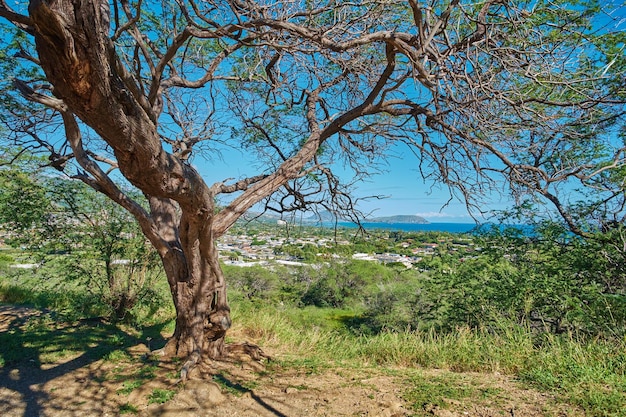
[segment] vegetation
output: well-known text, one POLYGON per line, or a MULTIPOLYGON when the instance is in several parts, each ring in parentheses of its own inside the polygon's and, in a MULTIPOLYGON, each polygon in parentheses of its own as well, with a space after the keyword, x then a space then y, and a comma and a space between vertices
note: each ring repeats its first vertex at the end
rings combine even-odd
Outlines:
MULTIPOLYGON (((216 241, 252 207, 288 214, 302 209, 327 210, 353 220, 363 217, 351 185, 384 168, 384 163, 402 146, 415 156, 421 177, 449 187, 451 196, 462 198, 473 211, 480 211, 480 196, 503 189, 519 202, 526 198, 548 204, 577 235, 587 235, 624 218, 624 32, 620 30, 619 2, 581 1, 377 1, 336 2, 227 0, 219 1, 165 1, 157 5, 120 1, 60 1, 0 2, 0 17, 4 21, 0 70, 0 101, 6 133, 0 139, 19 154, 29 150, 44 158, 50 171, 78 180, 123 208, 134 221, 161 261, 177 316, 176 329, 166 350, 168 354, 188 358, 184 373, 205 358, 220 358, 230 353, 224 339, 232 323, 216 241), (246 169, 238 178, 217 165, 220 154, 231 149, 241 150, 246 169), (209 184, 195 167, 201 160, 220 177, 209 184), (580 203, 589 210, 575 210, 580 203)), ((350 273, 336 273, 313 282, 303 303, 342 306, 363 289, 350 273)), ((110 304, 121 318, 141 296, 140 288, 131 289, 108 270, 110 304)), ((553 303, 550 311, 532 314, 554 316, 556 330, 575 320, 565 307, 553 303)), ((474 313, 454 305, 444 307, 453 320, 471 322, 474 313)), ((286 248, 304 259, 312 260, 310 248, 286 248)), ((100 250, 106 261, 115 249, 103 240, 100 250)), ((442 274, 449 261, 440 258, 442 274)))
MULTIPOLYGON (((52 276, 62 275, 74 290, 78 288, 88 290, 91 299, 99 302, 86 302, 85 306, 92 305, 91 310, 92 315, 98 306, 102 315, 119 320, 128 319, 127 315, 138 314, 134 309, 139 302, 145 310, 139 314, 151 314, 164 299, 153 289, 162 270, 158 265, 158 256, 146 241, 133 218, 125 211, 100 194, 74 181, 56 177, 39 179, 32 173, 11 168, 0 171, 0 180, 8 184, 6 200, 0 201, 0 214, 5 220, 0 228, 4 233, 6 243, 12 246, 30 249, 28 262, 37 267, 34 279, 38 281, 43 293, 52 276), (12 198, 21 193, 25 198, 12 198)), ((60 292, 58 299, 61 304, 66 297, 60 292)), ((48 288, 53 293, 58 293, 54 288, 48 288)), ((75 305, 71 310, 80 311, 75 305)))
MULTIPOLYGON (((35 305, 43 314, 0 334, 0 368, 22 361, 49 363, 78 355, 128 365, 112 376, 124 380, 118 394, 128 396, 157 376, 158 365, 149 353, 139 360, 126 349, 136 340, 161 340, 157 333, 167 327, 170 340, 160 344, 183 380, 203 359, 221 359, 238 348, 225 342, 233 322, 225 288, 229 286, 235 324, 258 343, 288 352, 270 366, 306 368, 312 373, 335 364, 356 367, 379 365, 409 369, 405 397, 419 415, 445 405, 443 399, 498 395, 488 389, 467 388, 453 372, 496 372, 512 375, 593 416, 623 415, 626 408, 626 313, 625 148, 624 32, 610 2, 557 0, 548 2, 465 1, 269 2, 241 0, 164 2, 158 7, 124 1, 58 2, 0 3, 0 17, 10 25, 0 41, 0 92, 1 116, 0 223, 4 245, 0 254, 0 303, 35 305), (386 232, 369 235, 293 228, 265 231, 236 223, 251 208, 286 214, 313 208, 358 221, 362 214, 350 186, 380 170, 399 145, 415 153, 422 177, 445 185, 477 213, 484 193, 506 190, 516 203, 507 218, 532 227, 495 228, 464 236, 386 232), (270 255, 289 258, 291 265, 274 262, 245 268, 224 264, 216 245, 238 227, 250 235, 251 248, 268 248, 277 234, 288 234, 270 255), (243 149, 250 169, 240 176, 208 184, 194 166, 203 155, 210 166, 224 149, 243 149), (447 377, 423 382, 415 365, 445 369, 447 377), (324 235, 317 243, 296 240, 297 235, 324 235), (556 222, 535 216, 547 205, 556 222), (361 253, 379 256, 380 263, 354 258, 361 253)), ((172 387, 152 389, 147 402, 161 405, 176 394, 172 387)), ((217 373, 213 380, 238 392, 251 390, 217 373)), ((128 402, 119 408, 120 414, 138 411, 128 402)), ((245 344, 251 356, 264 356, 252 344, 245 344)))
MULTIPOLYGON (((333 366, 406 368, 406 389, 404 397, 419 416, 433 407, 445 407, 449 399, 497 398, 495 388, 468 387, 459 371, 512 374, 525 383, 553 395, 563 405, 580 407, 588 416, 620 416, 625 408, 626 360, 626 292, 618 284, 618 271, 606 267, 619 259, 607 259, 605 253, 598 257, 599 243, 579 240, 563 229, 548 223, 531 235, 518 229, 495 229, 483 234, 460 236, 396 232, 370 236, 371 249, 396 247, 396 242, 412 240, 416 247, 431 241, 457 243, 460 248, 481 248, 465 252, 448 247, 428 254, 413 269, 341 257, 331 261, 322 257, 311 265, 222 266, 230 283, 235 329, 251 336, 261 345, 284 353, 269 366, 268 373, 294 367, 316 373, 333 366), (448 375, 424 379, 415 367, 443 369, 448 375)), ((2 334, 0 360, 2 367, 37 355, 38 360, 50 361, 61 355, 71 355, 96 343, 102 345, 91 354, 109 361, 127 362, 131 359, 124 350, 138 333, 160 339, 151 328, 172 327, 172 307, 161 303, 152 315, 135 314, 130 322, 135 330, 126 333, 108 325, 92 332, 89 325, 58 331, 55 322, 91 317, 107 310, 105 298, 94 298, 82 280, 72 281, 59 263, 46 264, 37 270, 19 270, 7 267, 0 280, 0 301, 7 303, 27 303, 58 312, 54 321, 46 317, 32 320, 22 335, 18 331, 2 334), (36 351, 56 352, 49 359, 36 351)), ((126 396, 157 376, 158 363, 149 358, 119 375, 124 381, 118 394, 126 396)), ((152 390, 147 401, 155 403, 167 402, 176 392, 171 387, 152 390)), ((31 249, 4 250, 8 257, 19 258, 36 253, 31 249)), ((134 406, 127 403, 120 412, 133 412, 134 406)), ((271 234, 271 226, 260 226, 266 234, 271 234)), ((157 287, 163 297, 168 288, 157 287)), ((611 235, 604 234, 603 248, 611 235)), ((146 300, 137 301, 140 311, 146 300)), ((301 232, 314 235, 314 229, 301 232)))

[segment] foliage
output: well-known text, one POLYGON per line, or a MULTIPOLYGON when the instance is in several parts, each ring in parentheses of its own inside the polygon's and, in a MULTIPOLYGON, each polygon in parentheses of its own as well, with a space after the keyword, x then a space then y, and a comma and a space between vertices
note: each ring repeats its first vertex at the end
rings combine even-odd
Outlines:
POLYGON ((332 263, 321 269, 318 278, 310 284, 302 296, 301 302, 305 305, 314 305, 320 307, 328 307, 341 308, 361 298, 367 288, 377 282, 386 282, 392 274, 391 271, 382 266, 370 263, 366 261, 353 261, 332 263))
MULTIPOLYGON (((51 187, 58 203, 62 210, 60 218, 56 225, 57 236, 64 236, 64 250, 68 252, 68 256, 62 258, 59 265, 67 274, 84 283, 90 291, 103 297, 103 302, 111 308, 109 315, 119 320, 131 317, 126 317, 138 303, 149 309, 148 315, 155 311, 164 300, 155 288, 155 284, 162 276, 159 259, 156 253, 146 241, 135 221, 126 211, 103 196, 75 183, 57 181, 51 187)), ((53 244, 60 244, 58 237, 53 244)))
POLYGON ((14 258, 10 255, 5 253, 0 253, 0 273, 6 273, 8 266, 14 262, 14 258))
POLYGON ((46 194, 46 188, 35 179, 37 174, 21 170, 17 168, 0 169, 0 188, 2 192, 0 196, 0 230, 4 231, 7 243, 15 245, 32 245, 33 241, 37 239, 41 232, 46 232, 48 210, 50 203, 46 194))
MULTIPOLYGON (((36 262, 42 265, 35 274, 42 279, 43 287, 53 277, 59 275, 75 285, 84 285, 90 294, 94 306, 106 306, 108 311, 101 311, 105 316, 117 319, 132 320, 131 313, 135 307, 141 305, 142 314, 149 315, 155 312, 164 299, 155 288, 155 284, 161 276, 160 261, 156 253, 146 241, 133 217, 109 199, 77 182, 59 177, 37 178, 15 169, 0 171, 7 183, 7 189, 12 190, 0 199, 0 211, 4 216, 0 225, 10 232, 8 243, 25 244, 36 252, 36 262)), ((99 308, 90 308, 91 313, 97 312, 99 308)))
POLYGON ((623 325, 626 312, 626 302, 623 272, 619 266, 626 252, 618 250, 609 251, 622 241, 620 233, 598 233, 592 238, 582 239, 571 234, 560 223, 544 222, 536 226, 533 236, 505 232, 508 236, 491 236, 483 242, 490 243, 485 252, 486 264, 477 267, 472 276, 496 277, 494 283, 484 282, 485 287, 495 292, 491 299, 501 298, 495 306, 497 311, 506 312, 514 319, 532 327, 545 327, 554 333, 569 332, 620 334, 626 330, 623 325), (509 270, 502 278, 498 278, 493 268, 509 270))
POLYGON ((131 404, 127 403, 120 406, 119 410, 119 414, 126 414, 130 413, 132 414, 136 414, 140 411, 136 407, 131 404))
POLYGON ((234 291, 238 292, 248 299, 253 300, 269 300, 274 298, 275 293, 279 287, 280 279, 277 272, 273 271, 261 266, 253 266, 251 267, 224 267, 224 270, 229 279, 229 283, 234 291))
MULTIPOLYGON (((253 206, 285 215, 314 206, 355 218, 363 217, 353 184, 381 171, 399 146, 409 146, 423 179, 448 187, 452 198, 459 197, 475 212, 482 212, 481 197, 502 189, 518 202, 528 196, 550 206, 578 236, 589 235, 585 222, 590 218, 623 222, 626 215, 623 175, 625 158, 624 32, 619 25, 620 2, 578 1, 369 1, 363 2, 165 1, 160 4, 101 1, 96 8, 86 1, 0 3, 0 17, 13 27, 1 39, 0 87, 1 121, 8 130, 2 141, 17 149, 28 149, 46 157, 46 166, 99 192, 92 198, 65 181, 58 182, 54 215, 42 220, 40 189, 30 187, 25 178, 13 177, 6 184, 24 182, 27 199, 11 188, 3 204, 29 213, 22 219, 13 214, 4 222, 23 231, 41 229, 45 219, 52 232, 41 241, 68 252, 69 274, 101 289, 115 317, 122 318, 141 299, 155 297, 142 289, 150 286, 153 259, 162 261, 178 317, 175 338, 169 346, 184 356, 200 346, 212 353, 230 325, 229 309, 215 241, 253 206), (241 149, 246 166, 229 177, 215 162, 226 149, 241 149), (200 175, 199 158, 223 180, 211 185, 200 175), (118 212, 101 204, 102 194, 124 209, 118 212), (127 273, 114 267, 115 261, 130 261, 127 273), (589 208, 583 216, 575 212, 578 203, 589 208), (72 255, 86 258, 71 265, 72 255), (159 253, 158 257, 144 247, 149 244, 159 253)), ((614 302, 605 296, 619 283, 621 273, 616 263, 605 263, 612 271, 599 280, 562 266, 558 258, 568 246, 532 246, 543 268, 531 271, 524 257, 469 260, 459 267, 443 243, 438 254, 423 265, 429 277, 415 294, 401 295, 400 285, 370 301, 377 331, 395 324, 378 318, 391 312, 396 302, 403 304, 398 323, 452 330, 458 323, 478 328, 486 317, 503 316, 535 326, 540 322, 555 332, 577 330, 593 332, 588 316, 602 317, 602 303, 619 309, 623 294, 613 290, 614 302)), ((347 306, 362 298, 373 283, 350 265, 331 269, 305 285, 300 302, 320 306, 347 306)), ((247 298, 261 298, 263 290, 276 291, 278 283, 259 273, 240 277, 238 284, 247 298)), ((301 259, 316 261, 315 246, 287 248, 301 259)), ((389 245, 356 240, 355 250, 382 250, 389 245)))
POLYGON ((423 257, 418 265, 421 271, 405 271, 361 295, 364 311, 350 322, 351 328, 359 333, 370 334, 385 330, 428 329, 450 332, 461 326, 490 329, 502 320, 510 320, 539 333, 545 332, 554 333, 572 332, 591 335, 624 335, 626 312, 623 266, 624 254, 621 228, 598 234, 592 239, 583 239, 572 234, 561 224, 544 222, 532 228, 494 228, 472 239, 480 251, 462 251, 440 244, 437 251, 423 257))
POLYGON ((343 327, 346 311, 319 309, 299 313, 300 309, 269 305, 257 306, 237 303, 237 323, 244 333, 254 335, 261 345, 289 352, 278 359, 280 365, 300 367, 308 372, 314 373, 348 364, 352 367, 388 367, 395 370, 404 369, 434 369, 445 377, 427 380, 407 378, 405 398, 412 403, 416 412, 429 415, 430 406, 441 404, 444 398, 451 399, 479 395, 487 400, 497 392, 463 384, 461 373, 468 372, 494 373, 519 376, 525 382, 551 394, 557 404, 582 407, 589 416, 619 416, 626 405, 623 389, 626 379, 625 339, 612 337, 587 339, 568 334, 538 336, 536 333, 513 322, 502 320, 477 329, 460 327, 448 332, 405 329, 398 331, 384 331, 368 336, 356 335, 343 327))
MULTIPOLYGON (((263 269, 238 267, 225 268, 229 282, 233 282, 234 331, 269 349, 282 352, 273 366, 303 367, 307 372, 319 372, 339 364, 352 367, 372 366, 437 368, 446 378, 418 379, 419 375, 407 376, 406 397, 417 413, 428 413, 429 407, 443 404, 443 398, 465 398, 479 396, 487 401, 499 395, 495 391, 465 384, 459 373, 468 371, 514 375, 526 383, 551 394, 559 403, 580 407, 590 416, 618 416, 626 405, 623 388, 626 383, 626 347, 619 316, 604 315, 601 303, 590 303, 579 310, 566 311, 559 330, 548 321, 534 321, 531 314, 521 314, 528 308, 547 318, 561 313, 559 299, 570 297, 607 297, 609 286, 600 285, 599 289, 576 288, 582 280, 568 286, 567 278, 576 273, 602 277, 605 257, 597 251, 601 246, 572 239, 572 234, 560 235, 561 227, 546 225, 531 239, 515 230, 505 230, 474 238, 484 250, 461 262, 452 255, 441 263, 430 261, 422 265, 434 268, 425 271, 403 270, 361 261, 330 264, 316 270, 312 266, 290 268, 274 267, 263 269), (359 281, 343 300, 344 309, 301 304, 306 289, 330 273, 331 277, 359 281), (260 285, 249 298, 245 291, 258 273, 259 281, 274 283, 264 289, 260 285), (560 268, 564 271, 551 281, 549 274, 560 268), (450 296, 458 291, 471 300, 450 296), (559 284, 558 291, 550 291, 550 286, 559 284)), ((109 328, 81 325, 75 345, 67 342, 73 329, 54 330, 55 320, 44 318, 30 322, 25 333, 14 330, 0 345, 5 348, 0 360, 10 363, 38 356, 48 343, 50 356, 42 356, 47 362, 92 346, 106 342, 95 354, 112 362, 128 361, 128 337, 109 328)), ((2 286, 10 280, 23 301, 41 305, 42 297, 49 303, 73 292, 88 295, 85 288, 51 273, 44 279, 30 276, 48 267, 45 263, 38 271, 21 271, 19 277, 2 276, 2 286), (39 288, 38 294, 28 288, 39 288)), ((118 376, 128 382, 120 387, 123 396, 155 375, 155 363, 147 363, 138 370, 118 376)), ((154 401, 165 401, 170 393, 160 392, 154 395, 154 401)), ((614 303, 612 313, 623 314, 624 308, 614 303)), ((68 303, 62 309, 83 308, 78 304, 68 303)), ((434 261, 444 253, 432 253, 434 261)))

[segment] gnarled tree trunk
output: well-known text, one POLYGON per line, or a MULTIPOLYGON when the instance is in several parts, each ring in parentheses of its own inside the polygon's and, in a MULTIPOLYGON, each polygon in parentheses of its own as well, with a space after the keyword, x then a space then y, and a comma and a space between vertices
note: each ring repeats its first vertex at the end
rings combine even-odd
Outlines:
POLYGON ((169 249, 162 258, 176 312, 176 325, 174 334, 164 349, 165 354, 183 357, 190 357, 192 362, 197 362, 204 357, 216 359, 221 357, 226 353, 224 337, 231 324, 230 311, 227 300, 225 280, 219 263, 218 254, 212 229, 212 217, 200 216, 186 213, 178 214, 176 205, 171 200, 153 199, 151 201, 151 208, 154 218, 159 220, 158 226, 162 235, 170 236, 169 249))
MULTIPOLYGON (((202 357, 219 358, 225 354, 224 337, 231 324, 230 311, 227 300, 225 280, 218 262, 217 252, 214 248, 213 242, 209 242, 205 252, 202 243, 196 248, 192 248, 192 257, 196 261, 190 267, 188 277, 167 275, 176 311, 176 326, 174 334, 164 349, 166 354, 185 357, 190 356, 198 360, 202 357)), ((181 262, 175 259, 163 259, 167 271, 180 271, 180 265, 169 265, 169 262, 181 262)))
POLYGON ((165 349, 166 353, 190 358, 192 364, 204 357, 218 358, 225 353, 224 336, 231 323, 224 279, 218 260, 213 223, 215 195, 192 167, 163 149, 157 127, 160 104, 158 97, 151 100, 138 91, 129 91, 129 77, 116 55, 109 34, 109 13, 107 1, 51 1, 33 0, 29 7, 39 59, 58 101, 51 105, 63 114, 69 142, 79 163, 93 176, 85 181, 121 204, 126 205, 139 221, 142 230, 160 254, 165 269, 176 310, 176 330, 165 349), (94 129, 113 150, 121 173, 149 198, 150 213, 127 202, 108 177, 99 171, 83 150, 79 131, 75 116, 94 129))

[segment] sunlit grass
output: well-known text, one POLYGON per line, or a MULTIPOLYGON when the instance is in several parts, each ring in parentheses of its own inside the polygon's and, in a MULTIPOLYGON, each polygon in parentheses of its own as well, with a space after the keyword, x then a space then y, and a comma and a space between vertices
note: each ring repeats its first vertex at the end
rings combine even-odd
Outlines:
MULTIPOLYGON (((501 373, 518 378, 529 385, 551 393, 565 403, 578 406, 593 416, 626 416, 626 343, 618 340, 588 340, 565 334, 540 338, 528 329, 512 324, 501 323, 499 329, 481 330, 460 328, 453 332, 439 333, 432 331, 385 332, 372 336, 357 336, 337 326, 336 317, 344 312, 318 309, 301 321, 302 310, 295 313, 286 308, 265 306, 256 310, 246 305, 236 313, 234 337, 247 336, 265 348, 274 352, 281 366, 298 367, 314 373, 337 366, 352 367, 384 366, 389 368, 404 367, 413 369, 433 368, 457 372, 501 373)), ((444 381, 439 382, 445 386, 429 387, 444 392, 451 390, 461 395, 475 396, 476 393, 459 393, 452 380, 447 388, 444 381)))
MULTIPOLYGON (((464 372, 497 373, 511 376, 529 386, 551 394, 564 404, 578 407, 590 416, 626 416, 626 339, 591 339, 571 334, 553 335, 536 333, 525 327, 503 321, 484 329, 461 327, 449 332, 407 330, 398 332, 384 331, 377 334, 364 336, 351 331, 347 324, 361 314, 361 310, 308 307, 301 308, 277 302, 254 303, 233 297, 232 308, 233 327, 227 337, 232 341, 250 341, 262 347, 273 359, 268 366, 269 373, 284 368, 297 368, 309 374, 316 374, 339 367, 358 369, 369 368, 396 370, 405 369, 407 384, 405 398, 415 407, 421 407, 427 396, 431 404, 436 405, 444 398, 455 399, 486 397, 497 397, 497 393, 468 387, 460 378, 448 377, 419 382, 420 370, 436 368, 452 376, 464 372)), ((153 343, 161 332, 169 333, 173 331, 172 313, 168 306, 157 316, 163 321, 151 328, 139 326, 122 331, 117 327, 100 322, 59 324, 58 316, 41 316, 0 334, 0 368, 15 362, 30 361, 41 364, 87 353, 91 357, 117 363, 125 363, 132 359, 125 348, 140 340, 148 344, 153 343)), ((21 285, 17 282, 4 280, 0 285, 0 295, 5 302, 27 304, 70 312, 65 317, 80 316, 75 300, 87 300, 85 293, 67 291, 60 285, 55 293, 32 285, 21 285)), ((136 373, 119 374, 128 381, 119 390, 125 395, 145 381, 156 377, 155 364, 143 364, 136 373)), ((154 392, 150 400, 156 403, 169 400, 170 392, 154 392)), ((130 405, 119 412, 135 412, 130 405)))
POLYGON ((172 399, 176 393, 174 390, 155 388, 148 398, 148 404, 162 404, 172 399))

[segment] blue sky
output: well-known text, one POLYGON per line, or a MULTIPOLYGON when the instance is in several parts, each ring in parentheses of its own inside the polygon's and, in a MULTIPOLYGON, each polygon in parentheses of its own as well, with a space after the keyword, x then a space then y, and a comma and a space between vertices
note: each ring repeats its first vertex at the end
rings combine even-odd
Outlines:
MULTIPOLYGON (((370 195, 384 195, 389 196, 381 201, 375 199, 363 203, 361 209, 366 212, 374 211, 373 216, 383 216, 403 214, 419 215, 432 222, 475 223, 469 214, 464 202, 454 198, 450 200, 451 195, 449 190, 444 186, 424 181, 418 169, 416 157, 409 152, 398 151, 398 157, 390 160, 387 168, 388 172, 374 176, 370 181, 360 183, 356 192, 357 195, 365 196, 370 195)), ((507 207, 507 202, 499 202, 498 196, 490 196, 491 203, 489 209, 501 209, 507 207)))
MULTIPOLYGON (((359 183, 354 194, 357 198, 374 195, 384 195, 389 197, 382 199, 361 200, 359 209, 367 213, 372 212, 372 216, 377 217, 395 215, 418 215, 433 223, 445 222, 458 223, 474 223, 465 206, 464 202, 453 200, 446 204, 450 198, 450 194, 447 188, 434 186, 430 183, 425 183, 417 169, 417 158, 408 151, 397 150, 397 157, 390 159, 385 173, 373 176, 368 181, 359 183)), ((243 152, 238 150, 228 150, 223 152, 223 160, 214 160, 207 162, 198 157, 192 162, 203 176, 209 185, 230 178, 238 179, 259 173, 251 168, 251 163, 243 152)), ((487 209, 502 209, 508 206, 506 202, 499 202, 497 196, 491 198, 492 202, 487 209)))

